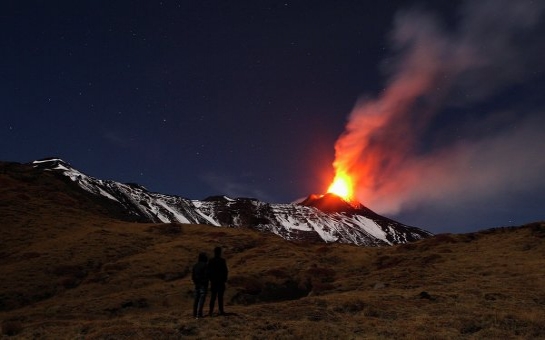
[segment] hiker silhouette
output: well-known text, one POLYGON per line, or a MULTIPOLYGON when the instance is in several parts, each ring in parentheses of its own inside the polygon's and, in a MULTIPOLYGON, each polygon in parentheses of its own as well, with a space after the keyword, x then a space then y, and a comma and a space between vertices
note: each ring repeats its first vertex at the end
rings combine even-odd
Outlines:
POLYGON ((193 316, 196 318, 203 317, 203 309, 207 293, 208 287, 209 278, 207 266, 208 257, 207 257, 206 253, 200 253, 198 257, 198 262, 193 266, 192 271, 192 280, 195 286, 195 295, 193 307, 193 316))
POLYGON ((208 269, 209 277, 211 284, 211 294, 209 308, 209 315, 212 316, 216 299, 217 296, 219 313, 221 315, 225 315, 224 308, 224 303, 223 299, 227 281, 228 275, 228 271, 227 264, 225 259, 221 257, 222 253, 222 248, 217 246, 214 250, 214 256, 208 263, 208 269))

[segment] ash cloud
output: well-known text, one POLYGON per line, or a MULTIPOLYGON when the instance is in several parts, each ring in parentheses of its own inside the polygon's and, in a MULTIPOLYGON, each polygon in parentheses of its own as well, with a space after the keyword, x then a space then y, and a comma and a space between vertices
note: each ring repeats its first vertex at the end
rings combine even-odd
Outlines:
POLYGON ((545 65, 542 61, 545 49, 543 14, 545 10, 545 1, 467 1, 460 13, 457 24, 447 29, 436 15, 420 10, 403 11, 396 16, 391 38, 394 55, 384 67, 389 76, 387 86, 376 99, 361 98, 349 116, 345 132, 337 140, 334 168, 347 170, 356 177, 358 199, 379 213, 394 215, 419 206, 448 206, 454 209, 502 195, 533 190, 537 187, 545 188, 545 161, 543 155, 545 140, 545 109, 539 103, 530 105, 523 99, 506 100, 512 93, 512 88, 521 87, 544 75, 545 65), (506 105, 493 105, 504 100, 506 105))

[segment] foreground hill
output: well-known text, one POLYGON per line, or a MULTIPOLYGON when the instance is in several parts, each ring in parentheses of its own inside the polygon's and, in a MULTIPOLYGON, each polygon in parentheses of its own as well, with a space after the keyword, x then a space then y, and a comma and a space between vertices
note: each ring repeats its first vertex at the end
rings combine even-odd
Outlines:
POLYGON ((44 181, 25 171, 8 176, 0 171, 0 317, 3 337, 57 339, 154 339, 202 338, 301 338, 322 339, 343 338, 424 339, 491 338, 512 339, 545 338, 545 270, 545 222, 514 228, 502 228, 464 235, 440 235, 405 245, 369 248, 351 245, 288 242, 276 236, 247 229, 192 225, 125 222, 112 218, 113 212, 78 191, 70 192, 58 191, 56 178, 44 181), (217 245, 224 247, 230 275, 226 297, 226 317, 217 316, 194 320, 191 315, 192 289, 189 271, 199 251, 210 251, 217 245))

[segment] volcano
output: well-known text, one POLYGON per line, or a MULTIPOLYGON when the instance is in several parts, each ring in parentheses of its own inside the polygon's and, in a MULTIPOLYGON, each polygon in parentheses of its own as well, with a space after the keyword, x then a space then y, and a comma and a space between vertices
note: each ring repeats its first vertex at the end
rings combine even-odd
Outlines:
POLYGON ((348 243, 366 246, 374 246, 391 245, 410 242, 431 236, 433 234, 419 228, 408 226, 379 215, 358 202, 347 202, 337 195, 330 193, 323 195, 310 195, 300 203, 280 204, 263 202, 252 198, 233 198, 225 196, 214 196, 199 200, 191 199, 151 192, 136 183, 125 184, 110 180, 102 180, 87 175, 72 167, 69 163, 57 158, 48 158, 25 165, 41 172, 51 173, 64 182, 67 192, 77 190, 91 197, 107 211, 111 212, 115 218, 139 222, 205 224, 221 227, 243 227, 273 233, 285 239, 295 241, 348 243))
POLYGON ((372 211, 364 206, 358 202, 349 202, 337 195, 332 193, 327 193, 323 195, 314 194, 309 196, 304 200, 300 204, 305 206, 314 207, 324 212, 329 213, 339 213, 341 212, 349 214, 355 214, 359 212, 363 212, 368 213, 372 211))
POLYGON ((378 214, 365 206, 359 202, 353 200, 349 202, 337 195, 332 193, 327 193, 323 195, 314 194, 309 196, 299 204, 306 206, 313 207, 327 213, 342 213, 348 216, 364 216, 373 220, 388 224, 403 226, 402 224, 378 214))

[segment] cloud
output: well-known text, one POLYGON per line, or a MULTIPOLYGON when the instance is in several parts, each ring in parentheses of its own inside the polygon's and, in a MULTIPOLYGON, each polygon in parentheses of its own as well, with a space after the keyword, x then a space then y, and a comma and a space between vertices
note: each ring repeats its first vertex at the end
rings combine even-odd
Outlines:
POLYGON ((545 138, 542 128, 545 124, 545 120, 537 114, 517 123, 517 127, 492 134, 477 140, 463 140, 426 155, 409 157, 402 162, 399 170, 387 169, 383 176, 387 178, 381 186, 376 189, 366 202, 378 211, 396 214, 407 208, 412 209, 422 203, 440 205, 446 202, 452 206, 469 203, 474 204, 498 195, 513 195, 520 191, 528 191, 545 188, 545 159, 542 155, 545 138))
POLYGON ((263 191, 258 189, 254 186, 248 184, 253 176, 250 174, 244 174, 242 179, 237 179, 231 176, 209 172, 202 175, 201 179, 216 192, 221 195, 226 195, 233 198, 241 197, 254 198, 267 202, 273 201, 272 197, 263 191))
POLYGON ((102 134, 102 137, 112 145, 118 148, 127 149, 125 148, 130 148, 136 146, 136 142, 135 142, 134 138, 126 136, 124 133, 118 132, 111 130, 104 130, 102 134))
POLYGON ((388 84, 378 98, 361 98, 351 113, 345 130, 336 143, 334 169, 348 171, 357 181, 356 195, 361 202, 381 213, 394 214, 423 205, 450 206, 454 209, 462 205, 516 192, 526 191, 545 186, 545 162, 543 158, 545 111, 543 107, 525 107, 525 103, 511 103, 509 107, 499 108, 494 103, 516 86, 522 86, 545 70, 545 65, 541 59, 545 51, 545 41, 542 37, 545 3, 528 1, 486 1, 468 1, 461 10, 460 18, 454 29, 442 26, 439 19, 430 13, 414 9, 397 14, 391 36, 394 63, 385 68, 388 74, 388 84))

